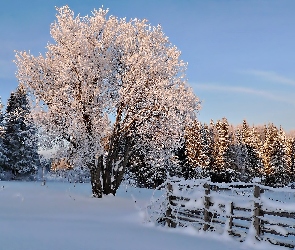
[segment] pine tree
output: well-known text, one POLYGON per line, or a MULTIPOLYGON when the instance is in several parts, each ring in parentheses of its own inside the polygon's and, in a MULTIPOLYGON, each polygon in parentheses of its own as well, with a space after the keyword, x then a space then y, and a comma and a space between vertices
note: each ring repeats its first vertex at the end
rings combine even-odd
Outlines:
POLYGON ((243 175, 242 180, 247 182, 251 182, 253 178, 258 176, 260 171, 261 166, 261 162, 259 158, 260 141, 257 133, 254 127, 252 128, 251 129, 245 119, 243 122, 242 129, 242 142, 244 153, 244 158, 243 175))
POLYGON ((218 120, 216 123, 216 132, 214 142, 215 159, 215 163, 213 167, 211 176, 211 180, 215 182, 229 182, 231 178, 230 175, 229 171, 229 167, 232 163, 233 162, 229 162, 230 156, 229 158, 230 141, 229 126, 228 122, 226 118, 221 119, 223 120, 218 120))
POLYGON ((195 166, 190 164, 187 156, 187 152, 186 148, 187 146, 187 142, 185 141, 184 145, 176 151, 175 156, 176 156, 179 163, 180 169, 180 173, 181 171, 180 177, 182 177, 187 180, 187 179, 191 179, 198 178, 196 168, 195 166))
POLYGON ((287 170, 288 158, 286 144, 286 137, 284 132, 281 127, 279 131, 272 123, 266 129, 264 145, 263 156, 264 171, 265 179, 265 184, 271 186, 285 185, 288 181, 287 170))
POLYGON ((39 156, 37 150, 37 143, 36 128, 33 122, 29 117, 30 111, 29 103, 27 95, 25 88, 21 85, 19 85, 15 93, 13 91, 11 94, 7 104, 5 119, 5 125, 4 144, 7 149, 6 155, 7 159, 6 164, 6 169, 10 170, 13 175, 13 178, 20 178, 29 176, 33 174, 37 169, 40 164, 39 156))
POLYGON ((195 120, 191 126, 186 128, 185 134, 186 148, 186 154, 188 158, 188 161, 191 166, 197 167, 201 167, 202 164, 201 164, 199 160, 199 156, 201 155, 202 148, 201 139, 201 135, 200 130, 201 132, 201 126, 200 122, 196 121, 195 120))
POLYGON ((284 186, 288 184, 290 180, 289 178, 288 169, 288 165, 289 161, 288 156, 287 139, 284 131, 281 126, 278 132, 278 140, 277 144, 278 146, 276 154, 277 154, 276 169, 276 174, 275 172, 276 179, 276 183, 277 183, 284 186))
POLYGON ((247 173, 248 173, 248 181, 253 181, 251 180, 255 177, 261 177, 262 171, 262 163, 261 150, 262 142, 259 133, 255 127, 253 126, 251 130, 250 131, 249 141, 247 141, 248 157, 249 161, 248 165, 249 169, 247 173))
POLYGON ((295 138, 293 137, 289 138, 288 137, 287 144, 288 163, 288 167, 287 171, 290 178, 290 181, 294 182, 295 180, 295 138))
POLYGON ((245 172, 246 164, 245 164, 247 156, 247 150, 246 146, 243 142, 243 138, 242 131, 239 127, 235 131, 233 142, 231 147, 231 151, 233 155, 233 159, 232 170, 233 170, 236 181, 245 181, 245 172))
POLYGON ((196 178, 202 176, 202 177, 207 176, 208 171, 209 171, 211 166, 210 135, 208 126, 199 122, 195 121, 191 127, 186 128, 185 139, 185 155, 187 159, 185 167, 183 169, 185 173, 184 174, 185 178, 196 178))
POLYGON ((200 130, 201 137, 201 141, 202 149, 200 157, 200 161, 202 165, 204 178, 205 177, 208 176, 209 173, 214 163, 214 160, 212 155, 214 147, 214 139, 213 132, 212 132, 207 124, 203 124, 201 127, 201 132, 200 130))
POLYGON ((6 152, 3 141, 4 131, 4 116, 2 111, 3 107, 2 102, 0 97, 0 174, 3 171, 6 159, 6 152))

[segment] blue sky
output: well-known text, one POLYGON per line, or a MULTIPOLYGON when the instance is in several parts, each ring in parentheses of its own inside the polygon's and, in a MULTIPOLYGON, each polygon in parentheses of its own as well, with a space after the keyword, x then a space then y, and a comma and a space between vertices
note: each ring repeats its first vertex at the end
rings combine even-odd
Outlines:
POLYGON ((197 96, 202 100, 202 109, 199 116, 200 121, 209 122, 211 118, 215 120, 227 117, 230 123, 236 124, 241 123, 244 118, 251 124, 265 124, 273 121, 276 125, 282 125, 287 131, 295 128, 295 14, 295 0, 249 0, 245 1, 233 0, 202 0, 147 0, 67 0, 15 0, 13 1, 2 1, 0 11, 0 95, 5 103, 11 91, 15 89, 18 83, 15 77, 14 50, 29 50, 35 55, 45 52, 46 43, 51 40, 49 30, 50 25, 55 19, 55 6, 69 5, 76 14, 87 15, 94 9, 103 6, 110 9, 110 14, 120 17, 147 19, 153 25, 161 24, 165 33, 173 44, 177 46, 182 52, 182 59, 188 63, 187 75, 189 82, 197 96))

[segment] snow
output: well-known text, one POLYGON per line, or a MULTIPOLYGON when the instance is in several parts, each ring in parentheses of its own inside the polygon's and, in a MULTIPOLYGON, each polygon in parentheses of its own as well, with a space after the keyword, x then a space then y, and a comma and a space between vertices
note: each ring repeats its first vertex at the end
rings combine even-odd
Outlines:
MULTIPOLYGON (((213 233, 199 232, 193 227, 172 229, 145 222, 145 208, 150 202, 153 191, 145 189, 137 189, 122 185, 116 197, 108 196, 98 199, 91 197, 91 188, 89 183, 81 184, 54 182, 48 182, 43 187, 40 182, 8 182, 0 181, 0 250, 16 250, 20 249, 43 250, 61 249, 66 250, 85 249, 89 250, 100 249, 105 250, 160 250, 167 249, 171 250, 186 249, 219 249, 235 250, 248 249, 282 249, 281 247, 273 246, 265 242, 251 241, 241 243, 226 235, 218 235, 213 233)), ((161 195, 161 191, 156 191, 155 195, 161 195)))

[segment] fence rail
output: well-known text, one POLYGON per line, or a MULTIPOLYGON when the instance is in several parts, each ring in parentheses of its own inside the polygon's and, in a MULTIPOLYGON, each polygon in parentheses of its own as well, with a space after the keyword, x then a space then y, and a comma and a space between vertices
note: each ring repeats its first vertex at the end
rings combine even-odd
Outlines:
MULTIPOLYGON (((199 229, 207 231, 214 231, 222 233, 225 231, 230 235, 237 238, 241 241, 245 240, 251 229, 255 231, 255 238, 258 240, 266 240, 273 244, 293 248, 295 247, 295 202, 292 209, 285 210, 281 202, 271 201, 276 207, 269 207, 267 202, 264 202, 265 198, 261 200, 261 194, 270 189, 261 185, 249 184, 239 185, 237 189, 235 185, 229 185, 226 187, 218 187, 218 185, 210 184, 206 183, 202 185, 187 185, 175 182, 167 183, 167 207, 165 217, 166 224, 170 227, 193 225, 199 229)), ((295 196, 295 192, 291 194, 295 196)))

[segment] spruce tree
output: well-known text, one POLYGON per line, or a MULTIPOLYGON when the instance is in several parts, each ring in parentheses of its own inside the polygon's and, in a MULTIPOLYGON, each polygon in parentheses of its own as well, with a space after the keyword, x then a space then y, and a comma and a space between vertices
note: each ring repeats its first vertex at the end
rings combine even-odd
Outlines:
POLYGON ((277 153, 277 161, 275 162, 276 170, 276 182, 280 185, 284 186, 288 184, 290 180, 288 172, 288 162, 289 164, 288 155, 287 140, 285 132, 283 130, 281 126, 278 132, 277 153))
POLYGON ((187 157, 190 165, 196 167, 202 167, 202 163, 200 162, 199 155, 200 157, 202 151, 201 136, 201 126, 200 122, 196 121, 195 120, 191 126, 186 128, 185 132, 186 152, 187 157))
POLYGON ((250 131, 250 135, 249 139, 251 139, 247 142, 248 156, 249 161, 248 165, 249 169, 247 173, 248 173, 248 181, 253 181, 251 180, 255 177, 261 177, 262 173, 262 165, 261 153, 262 141, 256 128, 255 129, 254 125, 250 131))
POLYGON ((257 132, 254 127, 252 128, 251 129, 245 119, 243 122, 242 129, 242 145, 244 153, 244 161, 242 181, 251 182, 254 177, 258 177, 259 175, 260 170, 261 166, 261 162, 259 158, 260 141, 257 132))
POLYGON ((288 138, 287 142, 287 146, 288 162, 288 167, 287 171, 290 178, 290 181, 294 182, 295 180, 295 137, 290 137, 292 138, 288 138))
POLYGON ((233 162, 232 167, 234 178, 237 181, 245 181, 245 172, 246 164, 245 164, 247 156, 247 150, 246 146, 243 142, 243 136, 241 128, 237 128, 234 135, 233 142, 230 149, 232 153, 233 157, 233 162))
POLYGON ((228 122, 226 118, 222 118, 222 119, 217 121, 216 124, 216 131, 217 131, 215 144, 216 156, 215 160, 216 162, 214 171, 216 175, 212 176, 211 179, 212 181, 221 182, 229 182, 230 180, 228 169, 232 162, 228 162, 229 158, 228 151, 229 153, 230 141, 229 126, 228 122), (216 181, 215 179, 216 176, 216 181))
POLYGON ((212 150, 211 150, 213 142, 211 140, 209 128, 207 124, 202 124, 196 120, 191 127, 186 128, 185 139, 185 147, 183 152, 186 157, 185 166, 184 170, 185 174, 184 173, 185 178, 193 178, 204 177, 208 176, 209 172, 211 168, 212 150))
POLYGON ((284 131, 280 128, 279 131, 272 123, 266 129, 264 145, 263 158, 264 168, 265 180, 265 184, 271 186, 276 186, 283 185, 287 184, 288 180, 287 172, 288 166, 287 168, 288 161, 287 157, 286 138, 284 131))
POLYGON ((40 164, 39 156, 37 150, 37 141, 36 128, 33 122, 30 118, 30 108, 27 94, 25 88, 21 85, 19 85, 16 92, 12 92, 8 101, 6 110, 5 119, 5 125, 4 144, 7 149, 6 155, 7 159, 6 164, 6 169, 10 170, 12 174, 14 179, 17 179, 30 176, 34 174, 40 164))
POLYGON ((4 169, 5 162, 6 158, 6 152, 3 141, 4 131, 4 116, 2 111, 3 107, 2 102, 0 97, 0 174, 4 169))

